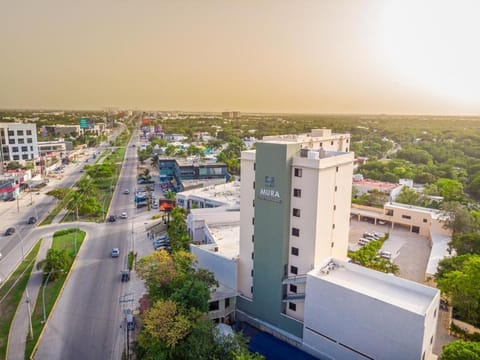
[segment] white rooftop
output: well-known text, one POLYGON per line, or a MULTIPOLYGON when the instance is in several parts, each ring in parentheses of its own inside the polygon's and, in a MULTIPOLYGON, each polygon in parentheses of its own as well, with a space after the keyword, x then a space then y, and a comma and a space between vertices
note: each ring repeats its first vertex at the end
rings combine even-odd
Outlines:
POLYGON ((372 270, 361 266, 334 259, 330 262, 336 265, 329 269, 325 268, 318 268, 311 271, 308 274, 364 295, 421 315, 425 314, 432 301, 437 294, 438 290, 404 279, 391 275, 372 270))
POLYGON ((208 186, 203 188, 187 190, 177 194, 186 198, 196 197, 197 198, 208 199, 214 201, 232 205, 239 204, 240 198, 240 183, 237 181, 231 182, 208 186))
POLYGON ((239 257, 240 237, 240 224, 232 224, 230 225, 224 225, 218 226, 212 225, 208 225, 211 234, 218 248, 218 253, 226 257, 231 259, 239 257))
POLYGON ((431 233, 432 243, 432 247, 429 258, 427 266, 426 273, 433 275, 437 273, 438 264, 443 258, 451 256, 449 249, 449 244, 451 237, 447 235, 439 234, 435 233, 431 233))

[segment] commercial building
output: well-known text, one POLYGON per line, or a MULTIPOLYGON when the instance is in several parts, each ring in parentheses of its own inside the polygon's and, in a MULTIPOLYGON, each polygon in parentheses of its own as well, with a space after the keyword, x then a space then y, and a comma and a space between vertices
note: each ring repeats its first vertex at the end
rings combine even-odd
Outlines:
POLYGON ((165 158, 160 158, 158 163, 160 182, 169 182, 174 186, 176 191, 183 191, 184 189, 181 181, 190 180, 202 180, 219 179, 225 181, 227 181, 229 177, 227 170, 227 166, 225 164, 217 163, 212 163, 194 160, 195 161, 190 161, 181 159, 165 158))
POLYGON ((36 159, 39 155, 37 141, 36 124, 10 123, 0 123, 0 139, 2 148, 0 154, 2 165, 1 170, 7 161, 24 161, 36 159))
POLYGON ((241 166, 240 207, 238 257, 233 250, 235 234, 232 222, 225 221, 234 214, 224 205, 216 208, 194 209, 189 217, 189 231, 196 245, 192 245, 192 252, 201 252, 197 266, 208 268, 231 285, 235 277, 237 294, 235 317, 288 342, 322 359, 431 359, 436 327, 439 290, 348 263, 347 258, 353 165, 354 161, 353 153, 348 152, 350 141, 349 134, 333 134, 328 129, 318 129, 309 134, 266 137, 257 143, 256 150, 242 151, 241 166), (221 235, 213 236, 216 231, 221 235))

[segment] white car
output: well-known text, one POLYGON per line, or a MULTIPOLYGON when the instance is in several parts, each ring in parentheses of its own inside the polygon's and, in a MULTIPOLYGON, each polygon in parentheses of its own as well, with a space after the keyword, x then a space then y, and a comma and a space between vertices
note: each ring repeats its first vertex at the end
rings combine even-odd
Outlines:
POLYGON ((120 217, 122 218, 120 219, 127 219, 127 217, 128 217, 126 212, 122 212, 120 217))

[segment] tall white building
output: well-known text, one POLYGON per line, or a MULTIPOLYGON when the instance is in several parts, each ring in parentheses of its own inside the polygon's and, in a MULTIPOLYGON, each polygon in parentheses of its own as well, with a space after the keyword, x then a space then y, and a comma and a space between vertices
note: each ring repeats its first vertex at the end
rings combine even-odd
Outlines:
POLYGON ((287 135, 267 137, 256 144, 256 150, 242 152, 241 163, 240 247, 237 276, 237 317, 296 345, 316 356, 337 359, 428 359, 432 352, 432 344, 435 334, 439 292, 421 285, 346 263, 347 255, 354 155, 349 150, 351 137, 347 134, 332 134, 330 130, 320 129, 304 135, 287 135), (403 329, 388 324, 389 313, 395 314, 394 318, 402 320, 403 329), (367 341, 365 330, 374 327, 375 341, 367 341), (404 353, 398 352, 393 355, 388 342, 396 349, 409 349, 404 353), (351 323, 355 318, 366 322, 359 325, 351 323), (382 308, 381 316, 376 313, 378 307, 382 308), (396 331, 402 334, 395 340, 396 331), (358 330, 358 339, 353 338, 358 330), (407 334, 415 334, 413 339, 407 334))

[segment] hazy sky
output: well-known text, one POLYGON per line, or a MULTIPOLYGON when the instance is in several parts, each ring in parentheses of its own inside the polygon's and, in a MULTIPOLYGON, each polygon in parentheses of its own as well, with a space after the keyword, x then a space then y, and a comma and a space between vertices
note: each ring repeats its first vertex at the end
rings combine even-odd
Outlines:
POLYGON ((140 109, 210 111, 234 110, 261 112, 334 113, 480 114, 480 1, 402 0, 348 0, 242 1, 120 0, 0 0, 0 108, 50 108, 99 109, 107 107, 127 107, 140 109))

